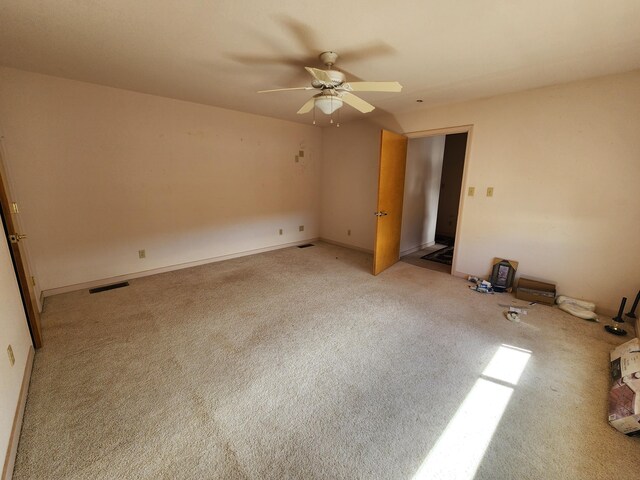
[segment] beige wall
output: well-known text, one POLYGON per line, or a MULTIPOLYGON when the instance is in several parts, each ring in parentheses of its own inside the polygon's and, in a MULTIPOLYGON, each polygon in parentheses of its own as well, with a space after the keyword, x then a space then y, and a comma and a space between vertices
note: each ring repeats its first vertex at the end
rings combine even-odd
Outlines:
POLYGON ((445 146, 445 135, 431 137, 413 138, 408 140, 404 193, 400 252, 401 256, 434 243, 436 230, 436 222, 439 205, 439 196, 445 146))
MULTIPOLYGON (((476 196, 462 198, 463 209, 459 224, 457 270, 462 273, 486 275, 493 257, 502 257, 520 261, 518 273, 556 281, 560 293, 595 301, 601 310, 615 311, 622 295, 632 297, 640 288, 640 248, 640 203, 638 199, 640 179, 640 71, 512 94, 476 101, 409 112, 390 119, 377 119, 381 124, 396 131, 410 132, 473 124, 465 185, 476 187, 476 196), (495 190, 493 198, 485 197, 485 191, 491 185, 495 190)), ((345 136, 341 145, 331 145, 332 156, 350 159, 341 152, 370 149, 370 145, 357 145, 364 138, 354 137, 349 145, 345 136)), ((334 205, 359 201, 358 193, 343 189, 340 198, 331 199, 334 205)), ((361 170, 349 180, 363 189, 361 182, 371 177, 376 168, 372 165, 369 171, 361 170)), ((349 223, 350 217, 343 216, 340 223, 349 223)), ((323 223, 323 232, 334 227, 323 223)), ((348 166, 339 173, 348 174, 348 166)), ((332 219, 323 214, 323 222, 332 219)))
POLYGON ((476 186, 477 196, 462 198, 457 265, 458 272, 486 275, 494 255, 520 261, 519 273, 556 281, 562 293, 595 301, 603 309, 614 310, 622 295, 633 296, 639 288, 640 203, 636 194, 640 179, 640 135, 640 71, 401 114, 392 119, 373 119, 324 130, 226 110, 6 69, 0 69, 0 119, 6 163, 13 189, 21 204, 23 225, 27 230, 33 266, 45 289, 267 247, 318 236, 366 249, 372 249, 378 166, 379 123, 395 131, 410 132, 473 124, 465 186, 476 186), (306 152, 303 162, 294 163, 294 156, 302 145, 306 152), (148 259, 138 260, 136 251, 145 247, 148 259), (494 198, 483 196, 487 186, 495 187, 494 198), (299 224, 306 225, 303 234, 296 231, 299 224), (278 227, 286 229, 283 238, 277 234, 278 227), (320 174, 321 145, 324 161, 320 174))
POLYGON ((322 132, 319 128, 196 104, 31 73, 0 68, 0 121, 6 165, 15 195, 20 202, 23 225, 29 235, 29 247, 35 273, 43 290, 207 259, 314 238, 319 235, 319 187, 322 132), (147 259, 138 259, 138 249, 146 249, 147 259), (305 157, 296 163, 295 157, 302 148, 305 157))
POLYGON ((353 246, 365 250, 372 250, 375 225, 375 213, 377 204, 377 188, 380 141, 380 127, 366 122, 355 122, 336 128, 323 128, 323 146, 321 212, 321 235, 324 239, 353 246))
MULTIPOLYGON (((17 406, 31 341, 26 319, 24 312, 7 242, 3 238, 0 242, 0 383, 0 454, 4 464, 17 406), (11 344, 15 358, 15 364, 11 367, 6 349, 11 344)), ((0 231, 4 232, 3 226, 0 224, 0 231)))

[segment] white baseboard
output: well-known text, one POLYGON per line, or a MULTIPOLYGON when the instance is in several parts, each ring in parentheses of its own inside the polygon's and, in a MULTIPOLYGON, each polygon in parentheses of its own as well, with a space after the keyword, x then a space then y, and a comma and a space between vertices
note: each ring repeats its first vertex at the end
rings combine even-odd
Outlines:
POLYGON ((11 480, 13 473, 22 424, 29 386, 35 353, 34 348, 30 346, 26 364, 24 370, 23 379, 14 418, 12 429, 6 454, 2 474, 2 480, 11 480))
POLYGON ((297 246, 319 240, 318 238, 313 238, 289 243, 276 245, 262 248, 213 257, 211 258, 153 269, 91 281, 60 287, 44 290, 41 293, 43 298, 63 293, 97 287, 152 275, 193 267, 256 254, 297 246))
POLYGON ((318 240, 326 243, 346 248, 371 254, 373 253, 373 249, 368 249, 340 242, 320 237, 318 240))
POLYGON ((416 252, 425 248, 431 247, 431 246, 435 245, 436 241, 432 241, 400 252, 400 257, 402 257, 416 252))

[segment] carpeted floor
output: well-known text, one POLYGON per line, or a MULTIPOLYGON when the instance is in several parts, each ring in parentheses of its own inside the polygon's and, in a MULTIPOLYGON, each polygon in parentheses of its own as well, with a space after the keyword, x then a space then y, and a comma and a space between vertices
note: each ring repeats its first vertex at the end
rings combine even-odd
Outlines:
POLYGON ((453 478, 455 468, 477 453, 479 443, 469 435, 494 414, 477 413, 452 434, 460 410, 494 407, 492 397, 483 403, 464 402, 479 380, 490 381, 486 368, 504 344, 533 352, 516 386, 497 383, 511 392, 495 430, 485 428, 487 449, 479 449, 478 464, 470 468, 465 479, 587 479, 632 478, 640 469, 640 440, 623 436, 607 425, 608 351, 625 340, 604 333, 602 325, 583 321, 550 307, 534 306, 520 324, 507 321, 498 305, 511 297, 472 293, 463 280, 400 262, 376 278, 369 274, 371 256, 322 243, 308 249, 291 248, 135 280, 128 287, 92 295, 82 291, 47 298, 43 321, 45 347, 37 352, 14 476, 15 479, 378 479, 453 478), (435 457, 446 436, 453 438, 452 459, 438 469, 424 459, 435 457))

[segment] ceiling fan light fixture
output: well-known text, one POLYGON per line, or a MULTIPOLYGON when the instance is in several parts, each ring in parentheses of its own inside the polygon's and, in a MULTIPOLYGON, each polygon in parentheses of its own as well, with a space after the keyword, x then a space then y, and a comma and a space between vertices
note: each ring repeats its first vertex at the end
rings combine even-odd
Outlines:
POLYGON ((330 115, 343 106, 343 102, 341 98, 337 96, 329 95, 323 95, 316 98, 314 103, 325 115, 330 115))

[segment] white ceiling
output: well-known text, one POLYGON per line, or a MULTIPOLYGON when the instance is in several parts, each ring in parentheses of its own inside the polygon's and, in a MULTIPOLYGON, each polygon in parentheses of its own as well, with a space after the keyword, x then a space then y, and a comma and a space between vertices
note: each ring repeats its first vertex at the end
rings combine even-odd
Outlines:
MULTIPOLYGON (((316 55, 327 49, 342 53, 336 65, 345 71, 348 79, 397 80, 404 86, 402 93, 361 93, 362 97, 379 107, 372 115, 381 111, 394 113, 430 105, 455 102, 640 68, 640 0, 400 0, 393 1, 353 0, 338 2, 295 0, 264 1, 254 0, 3 0, 0 10, 0 64, 26 70, 307 123, 312 122, 312 114, 301 116, 294 113, 315 92, 303 91, 265 94, 254 93, 259 89, 304 86, 311 80, 302 66, 322 67, 316 55)), ((341 109, 342 121, 363 116, 347 106, 341 109)))

